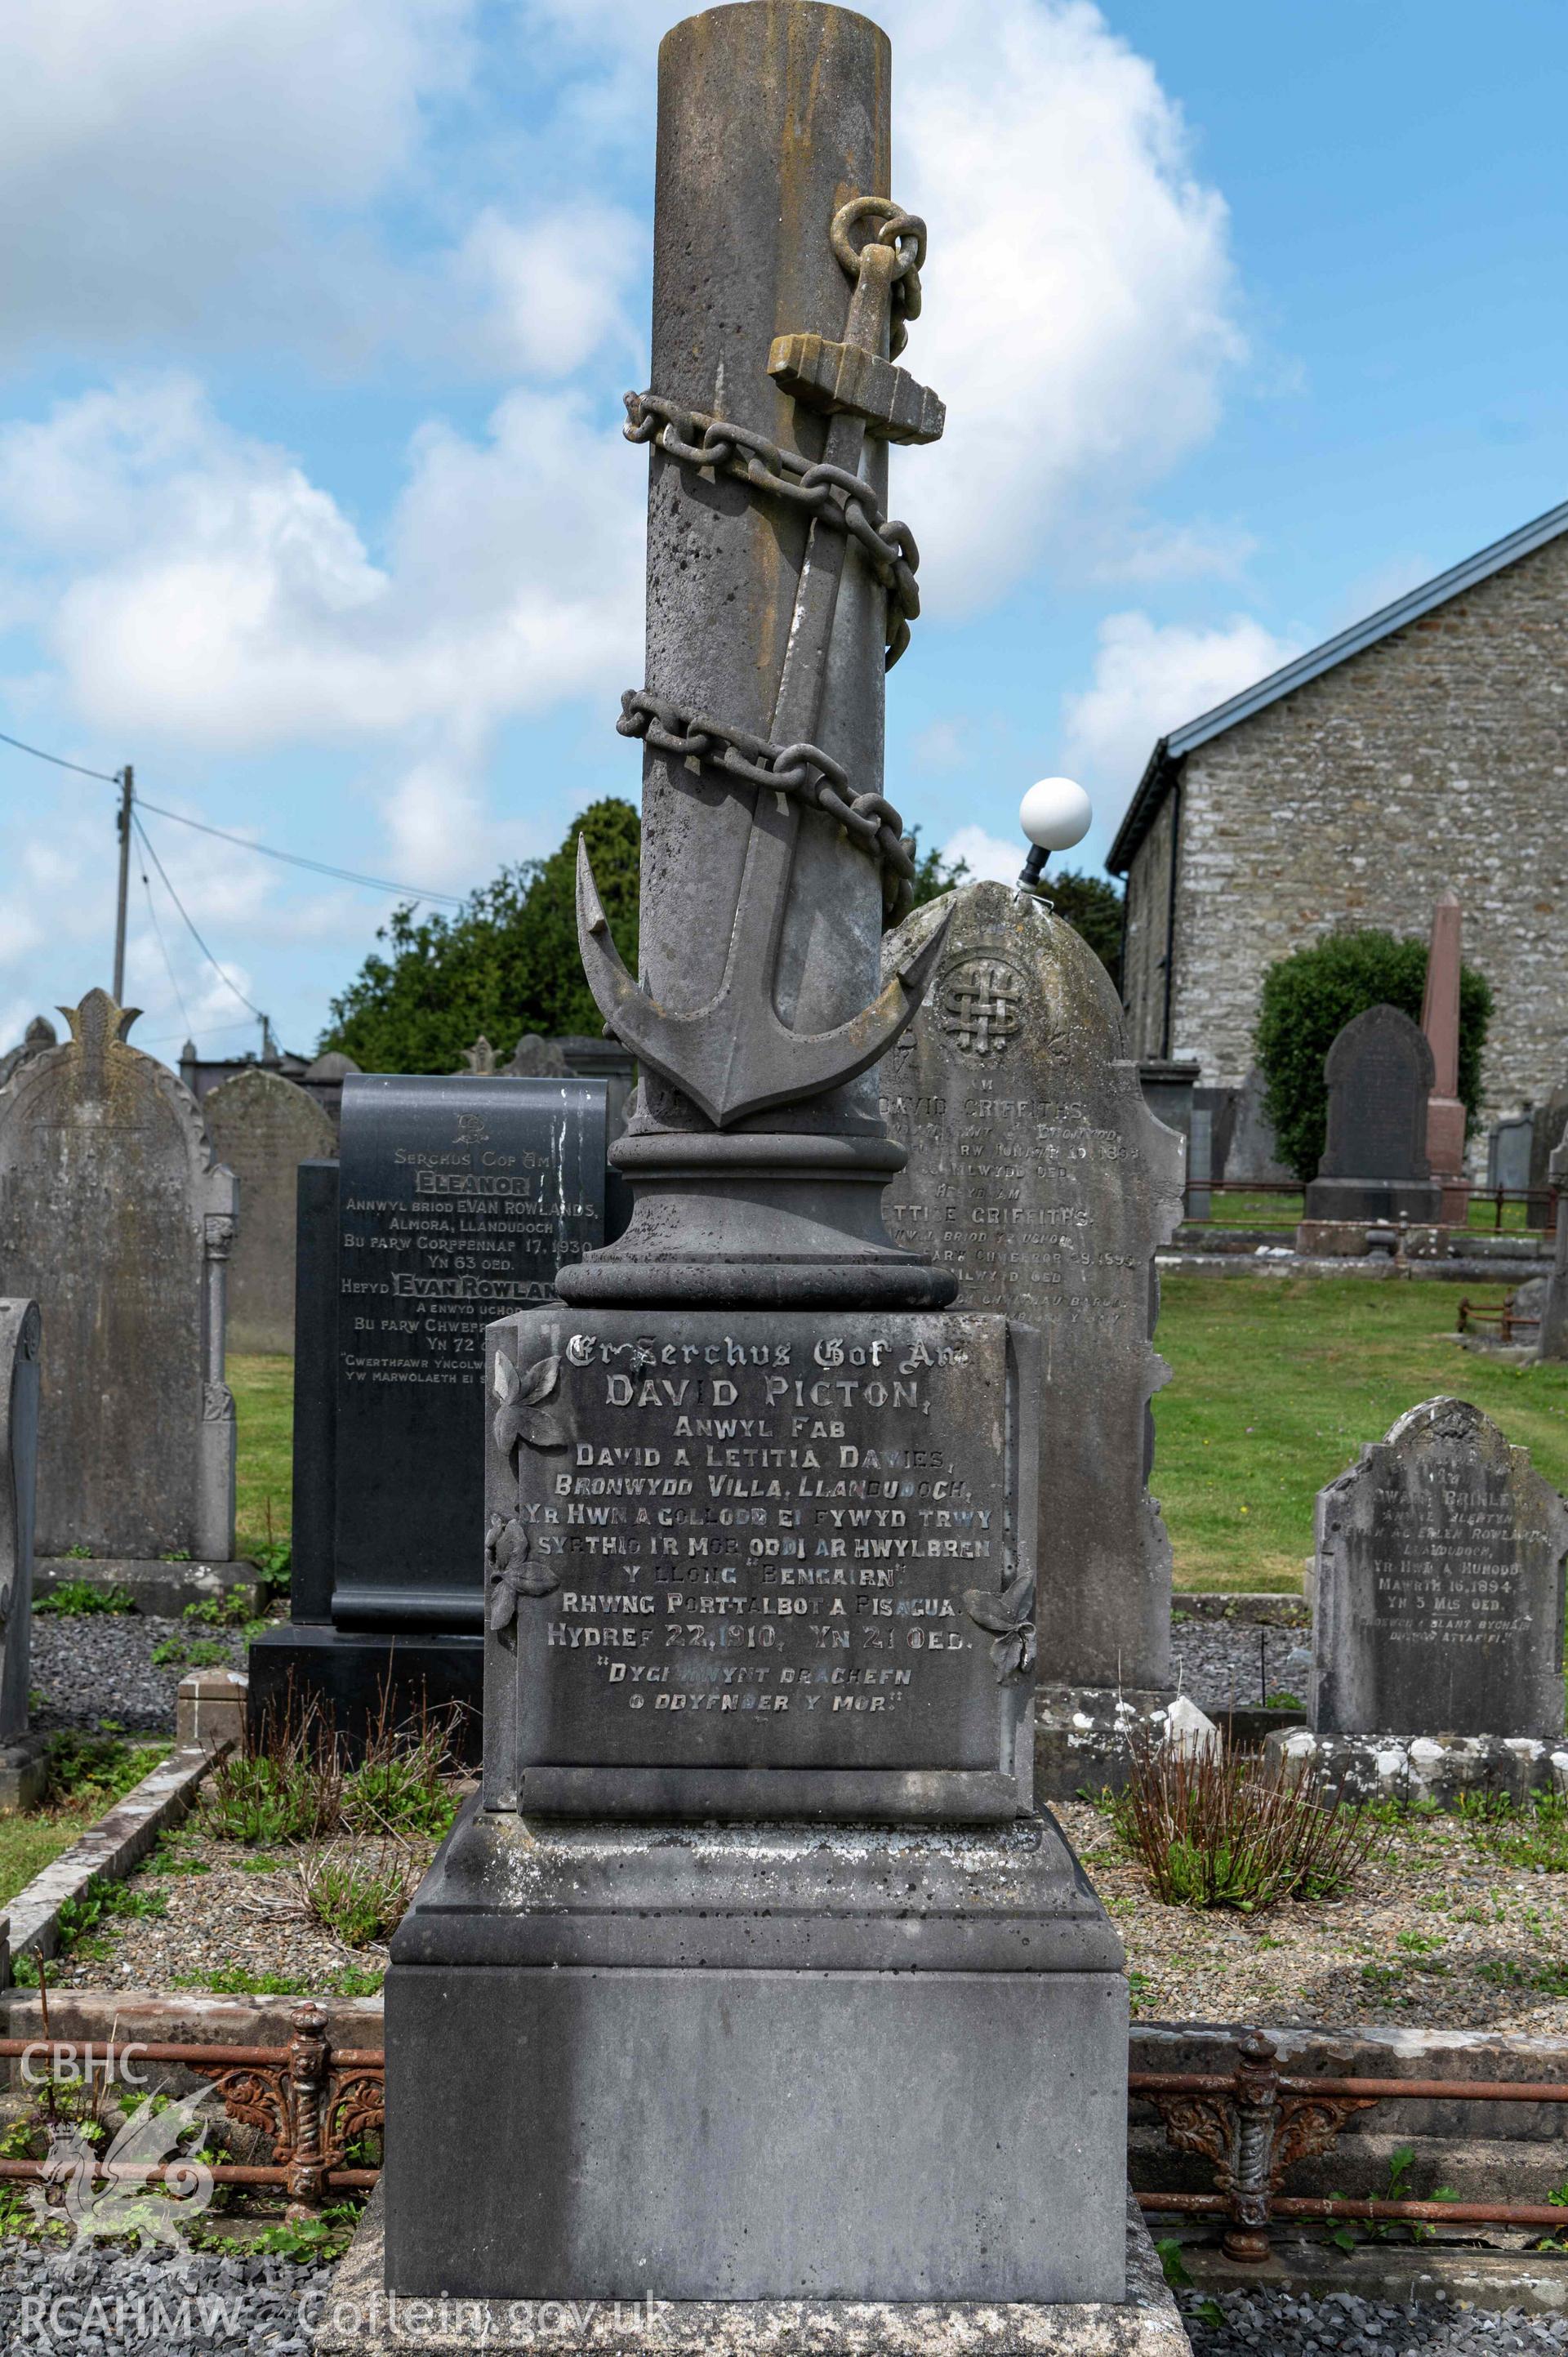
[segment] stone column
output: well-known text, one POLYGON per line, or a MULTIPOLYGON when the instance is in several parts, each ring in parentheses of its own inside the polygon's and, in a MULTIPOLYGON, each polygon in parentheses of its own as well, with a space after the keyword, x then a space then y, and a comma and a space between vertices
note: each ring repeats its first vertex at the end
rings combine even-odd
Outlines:
POLYGON ((1441 1221, 1445 1224, 1465 1226, 1471 1190, 1464 1176, 1466 1114, 1458 1093, 1458 1070, 1462 914, 1458 897, 1450 889, 1440 898, 1434 909, 1421 1028, 1432 1049, 1435 1071, 1427 1116, 1427 1153, 1432 1175, 1442 1186, 1441 1221))

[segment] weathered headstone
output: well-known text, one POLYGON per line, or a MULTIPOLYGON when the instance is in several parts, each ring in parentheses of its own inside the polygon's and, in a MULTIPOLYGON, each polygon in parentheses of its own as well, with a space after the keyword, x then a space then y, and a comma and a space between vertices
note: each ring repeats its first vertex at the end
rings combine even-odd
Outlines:
POLYGON ((1138 1064, 1139 1078, 1150 1111, 1164 1125, 1176 1132, 1186 1141, 1188 1136, 1197 1085, 1201 1076, 1201 1063, 1197 1059, 1162 1058, 1144 1058, 1138 1064))
POLYGON ((1532 1112, 1528 1107, 1515 1114, 1505 1116, 1494 1125, 1488 1135, 1487 1184, 1488 1190, 1504 1189, 1505 1195, 1524 1193, 1530 1186, 1530 1160, 1535 1125, 1532 1112))
POLYGON ((69 1015, 71 1039, 25 1062, 0 1093, 0 1286, 39 1302, 46 1335, 38 1488, 38 1555, 43 1560, 80 1549, 133 1573, 177 1554, 223 1568, 233 1555, 235 1429, 232 1400, 224 1382, 224 1273, 235 1230, 237 1186, 214 1157, 195 1101, 172 1071, 126 1042, 134 1014, 95 989, 69 1015))
POLYGON ((1462 913, 1457 895, 1449 890, 1437 900, 1433 915, 1421 1027, 1434 1055, 1434 1082, 1428 1103, 1426 1149, 1432 1176, 1440 1182, 1442 1196, 1439 1216, 1445 1223, 1461 1226, 1466 1223, 1470 1189, 1465 1177, 1466 1109, 1458 1094, 1462 913))
POLYGON ((1241 1183, 1291 1185, 1294 1175, 1279 1157, 1275 1132, 1266 1112, 1267 1082, 1259 1066, 1251 1066, 1240 1087, 1233 1092, 1233 1104, 1219 1174, 1230 1184, 1241 1183))
POLYGON ((1557 1361, 1568 1358, 1568 1135, 1552 1152, 1549 1165, 1549 1177, 1559 1189, 1553 1263, 1542 1307, 1538 1351, 1542 1359, 1557 1361))
POLYGON ((1040 898, 982 881, 918 909, 884 945, 888 969, 948 920, 941 958, 925 1003, 881 1070, 881 1113, 909 1161, 888 1192, 890 1231, 953 1272, 963 1306, 1002 1312, 1039 1329, 1045 1341, 1038 1544, 1041 1687, 1036 1705, 1036 1763, 1043 1794, 1064 1798, 1113 1769, 1123 1707, 1157 1709, 1170 1695, 1170 1544, 1146 1484, 1153 1444, 1149 1400, 1169 1372, 1149 1340, 1159 1297, 1154 1254, 1173 1236, 1182 1215, 1182 1140, 1149 1113, 1111 980, 1094 952, 1040 898))
POLYGON ((31 1807, 41 1795, 47 1770, 45 1740, 28 1734, 30 1641, 39 1390, 40 1318, 37 1303, 27 1299, 0 1299, 0 1810, 31 1807))
MULTIPOLYGON (((1036 1587, 1036 1337, 991 1310, 950 1310, 951 1278, 886 1236, 879 1197, 904 1157, 878 1122, 872 1071, 912 1014, 942 944, 938 931, 878 989, 881 922, 908 912, 913 863, 882 786, 883 674, 916 613, 912 536, 886 515, 886 442, 934 439, 942 404, 899 364, 926 232, 887 198, 889 47, 865 16, 801 0, 762 0, 678 24, 661 43, 652 388, 628 403, 631 437, 650 445, 647 684, 624 696, 622 728, 645 745, 638 974, 624 966, 580 847, 578 946, 600 1015, 640 1066, 638 1114, 615 1151, 637 1197, 626 1234, 556 1276, 559 1298, 499 1322, 489 1334, 485 1781, 397 1932, 387 1986, 386 2286, 406 2295, 576 2296, 646 2281, 670 2300, 721 2303, 682 2329, 707 2347, 860 2347, 865 2319, 839 2301, 942 2301, 955 2340, 979 2339, 982 2303, 1110 2302, 1120 2311, 1061 2330, 1141 2346, 1125 2306, 1125 1986, 1115 1932, 1030 1787, 1036 1587)), ((1044 2345, 1045 2320, 1012 2312, 1007 2331, 1044 2345)))
POLYGON ((1442 1189, 1431 1178, 1426 1147, 1427 1110, 1434 1068, 1431 1048, 1418 1026, 1399 1009, 1381 1004, 1366 1010, 1345 1026, 1334 1040, 1324 1065, 1328 1090, 1327 1135, 1317 1175, 1306 1189, 1305 1220, 1311 1222, 1437 1221, 1442 1189))
POLYGON ((1473 1783, 1551 1781, 1551 1752, 1563 1736, 1564 1566, 1568 1556, 1568 1504, 1482 1412, 1465 1401, 1439 1396, 1409 1411, 1345 1473, 1317 1494, 1312 1731, 1283 1738, 1283 1757, 1316 1760, 1339 1780, 1368 1788, 1391 1783, 1443 1799, 1473 1783))
POLYGON ((332 1121, 305 1091, 293 1082, 257 1064, 209 1090, 201 1111, 215 1154, 240 1182, 240 1222, 230 1264, 228 1296, 229 1345, 237 1351, 285 1352, 294 1351, 296 1173, 302 1160, 332 1156, 337 1139, 332 1121))
POLYGON ((564 1077, 570 1070, 560 1042, 526 1032, 520 1036, 509 1062, 499 1069, 504 1072, 516 1077, 564 1077))
POLYGON ((23 1062, 58 1044, 58 1034, 54 1026, 42 1016, 31 1018, 21 1043, 0 1059, 0 1088, 7 1083, 23 1062))
POLYGON ((396 1718, 424 1704, 479 1703, 483 1333, 499 1310, 550 1297, 556 1270, 603 1239, 604 1084, 581 1081, 526 1081, 473 1074, 450 1078, 351 1076, 345 1081, 338 1162, 300 1165, 292 1621, 251 1649, 252 1719, 284 1709, 291 1683, 297 1702, 316 1695, 351 1738, 375 1720, 383 1689, 396 1718))
POLYGON ((345 1080, 360 1073, 360 1068, 352 1058, 339 1050, 328 1050, 318 1056, 307 1065, 299 1078, 299 1084, 314 1098, 336 1126, 339 1119, 342 1091, 345 1080))
POLYGON ((1526 1216, 1530 1227, 1543 1227, 1549 1215, 1550 1161, 1568 1125, 1568 1082, 1554 1088, 1545 1103, 1533 1108, 1529 1180, 1530 1194, 1526 1216))

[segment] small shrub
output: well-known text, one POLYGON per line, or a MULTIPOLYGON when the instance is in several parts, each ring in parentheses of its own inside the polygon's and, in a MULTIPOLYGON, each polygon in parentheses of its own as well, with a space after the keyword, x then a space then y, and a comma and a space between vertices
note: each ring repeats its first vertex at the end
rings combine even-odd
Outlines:
POLYGON ((301 1879, 306 1904, 318 1921, 347 1947, 361 1948, 389 1937, 402 1918, 411 1891, 407 1857, 385 1850, 372 1859, 334 1847, 302 1870, 301 1879))
POLYGON ((95 1614, 129 1614, 136 1609, 134 1598, 119 1585, 103 1585, 81 1578, 60 1580, 34 1601, 34 1613, 67 1616, 84 1616, 95 1614))
MULTIPOLYGON (((268 1542, 253 1550, 251 1559, 262 1575, 269 1601, 287 1597, 291 1584, 292 1548, 289 1540, 274 1541, 269 1538, 268 1542)), ((271 1512, 269 1501, 268 1507, 268 1521, 270 1531, 271 1512)))
POLYGON ((1257 1760, 1234 1751, 1198 1753, 1143 1742, 1133 1752, 1129 1782, 1116 1807, 1122 1836, 1144 1862, 1163 1901, 1199 1908, 1228 1906, 1249 1914, 1290 1898, 1324 1899, 1342 1892, 1372 1853, 1380 1830, 1367 1812, 1328 1792, 1316 1775, 1291 1781, 1269 1780, 1257 1760))

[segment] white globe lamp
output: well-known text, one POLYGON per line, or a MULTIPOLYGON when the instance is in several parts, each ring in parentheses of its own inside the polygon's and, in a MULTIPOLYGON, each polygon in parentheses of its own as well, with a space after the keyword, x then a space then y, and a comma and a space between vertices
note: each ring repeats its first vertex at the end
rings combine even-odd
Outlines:
POLYGON ((1051 853, 1070 848, 1083 839, 1092 820, 1092 807, 1087 792, 1076 782, 1061 776, 1038 780, 1023 795, 1019 814, 1022 827, 1031 845, 1019 882, 1024 888, 1037 889, 1051 853))

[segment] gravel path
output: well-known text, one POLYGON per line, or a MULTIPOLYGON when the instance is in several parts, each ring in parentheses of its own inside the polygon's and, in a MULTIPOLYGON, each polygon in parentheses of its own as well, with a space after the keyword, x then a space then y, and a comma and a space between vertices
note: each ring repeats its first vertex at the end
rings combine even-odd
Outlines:
POLYGON ((111 2357, 242 2357, 242 2352, 265 2352, 265 2357, 303 2357, 309 2346, 306 2329, 326 2303, 334 2269, 267 2257, 236 2257, 205 2254, 143 2258, 122 2247, 87 2246, 77 2255, 37 2249, 12 2240, 0 2246, 0 2347, 7 2357, 46 2357, 48 2352, 91 2351, 111 2357))
POLYGON ((1226 2319, 1222 2325, 1210 2321, 1214 2304, 1194 2291, 1179 2296, 1195 2357, 1514 2357, 1514 2352, 1529 2352, 1529 2357, 1568 2351, 1568 2317, 1532 2314, 1520 2310, 1493 2311, 1439 2298, 1401 2304, 1377 2302, 1337 2292, 1318 2302, 1273 2289, 1221 2294, 1217 2303, 1226 2319))
POLYGON ((187 1665, 155 1665, 150 1658, 155 1645, 174 1638, 187 1645, 206 1641, 222 1643, 233 1666, 243 1667, 244 1645, 240 1633, 135 1614, 34 1615, 31 1638, 31 1686, 40 1697, 30 1715, 33 1727, 45 1732, 62 1727, 94 1728, 106 1718, 133 1732, 174 1732, 177 1687, 187 1665))
POLYGON ((1173 1674, 1184 1690, 1203 1710, 1219 1714, 1230 1704, 1253 1708, 1275 1692, 1293 1693, 1305 1707, 1307 1701, 1312 1662, 1309 1631, 1195 1618, 1175 1620, 1171 1632, 1173 1674))

